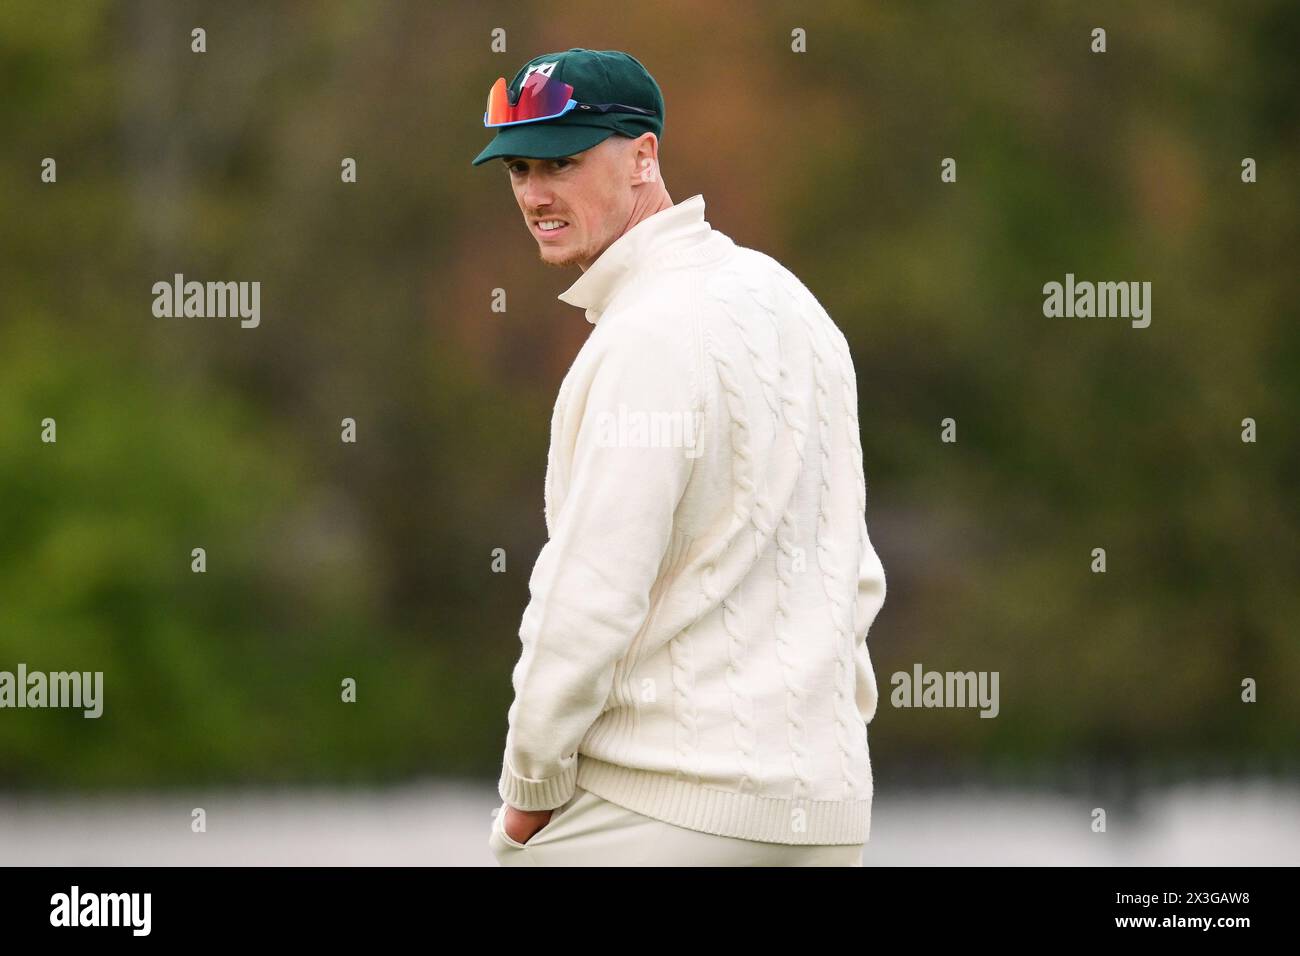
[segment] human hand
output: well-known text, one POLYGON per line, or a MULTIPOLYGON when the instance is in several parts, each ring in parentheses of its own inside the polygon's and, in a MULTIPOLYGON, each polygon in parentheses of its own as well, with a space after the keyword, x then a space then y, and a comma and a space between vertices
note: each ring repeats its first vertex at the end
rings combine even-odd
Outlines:
POLYGON ((551 809, 536 811, 525 811, 505 804, 502 811, 505 815, 502 822, 503 830, 510 839, 518 843, 523 844, 548 823, 555 810, 551 809))

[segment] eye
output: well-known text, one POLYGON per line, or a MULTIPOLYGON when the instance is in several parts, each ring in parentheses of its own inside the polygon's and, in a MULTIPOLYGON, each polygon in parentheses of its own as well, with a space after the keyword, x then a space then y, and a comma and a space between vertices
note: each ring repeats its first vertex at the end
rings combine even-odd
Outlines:
MULTIPOLYGON (((560 169, 572 165, 572 161, 567 158, 558 158, 549 161, 555 169, 560 169)), ((506 168, 512 174, 521 172, 525 170, 525 165, 521 162, 516 162, 507 165, 506 168)))

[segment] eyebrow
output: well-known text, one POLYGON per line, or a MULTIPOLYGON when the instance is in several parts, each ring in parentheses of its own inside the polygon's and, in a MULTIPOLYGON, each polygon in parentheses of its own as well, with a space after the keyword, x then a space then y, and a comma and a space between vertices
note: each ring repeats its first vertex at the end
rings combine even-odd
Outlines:
MULTIPOLYGON (((501 165, 508 166, 517 161, 519 161, 523 158, 514 156, 501 157, 501 165)), ((570 162, 576 162, 576 155, 560 157, 554 157, 546 161, 554 161, 559 159, 563 159, 570 162)))

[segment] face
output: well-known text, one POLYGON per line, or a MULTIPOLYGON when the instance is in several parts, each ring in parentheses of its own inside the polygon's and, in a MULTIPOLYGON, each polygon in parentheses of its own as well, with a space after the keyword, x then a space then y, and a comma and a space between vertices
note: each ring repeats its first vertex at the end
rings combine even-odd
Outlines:
POLYGON ((588 150, 556 160, 504 156, 502 162, 529 230, 537 243, 541 261, 556 268, 577 265, 585 271, 626 228, 633 211, 633 191, 631 187, 636 177, 634 140, 614 134, 588 150), (558 229, 544 230, 541 224, 555 221, 563 223, 558 229))

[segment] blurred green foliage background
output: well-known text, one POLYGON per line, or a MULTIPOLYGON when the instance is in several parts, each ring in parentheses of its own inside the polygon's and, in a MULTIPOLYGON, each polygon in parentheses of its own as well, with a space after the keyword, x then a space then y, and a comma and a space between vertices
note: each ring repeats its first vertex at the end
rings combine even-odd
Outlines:
POLYGON ((667 100, 661 171, 675 202, 703 192, 713 226, 783 261, 818 297, 848 336, 858 372, 870 529, 888 576, 888 599, 869 637, 883 702, 871 729, 873 759, 1020 767, 1088 760, 1144 767, 1203 757, 1285 767, 1300 749, 1300 494, 1300 337, 1296 300, 1300 6, 1273 3, 729 3, 702 4, 4 3, 0 16, 0 669, 105 671, 105 716, 88 721, 75 711, 0 710, 0 786, 91 786, 497 774, 529 570, 545 538, 541 491, 554 392, 590 325, 555 296, 578 276, 541 266, 501 169, 474 166, 487 88, 537 54, 577 46, 630 51, 656 75, 667 100), (887 707, 890 673, 925 668, 1001 672, 1001 717, 887 707), (151 285, 180 271, 187 279, 261 281, 263 320, 153 318, 151 285), (1152 323, 1043 317, 1042 286, 1070 272, 1080 280, 1152 282, 1152 323), (1259 704, 1239 702, 1242 678, 1259 681, 1259 704), (958 420, 958 443, 940 443, 940 419, 958 420), (358 703, 339 703, 342 678, 358 680, 358 703), (357 419, 357 444, 339 442, 341 418, 357 419), (191 548, 207 549, 208 573, 190 573, 191 548), (1092 548, 1107 548, 1107 574, 1089 572, 1092 548), (958 182, 940 183, 941 158, 958 160, 958 182), (340 182, 341 158, 357 159, 358 183, 340 182), (1107 28, 1108 52, 1089 52, 1093 27, 1107 28), (1259 183, 1240 182, 1245 156, 1258 161, 1259 183), (58 183, 39 181, 44 157, 57 159, 58 183), (39 441, 44 417, 57 419, 57 444, 39 441), (193 27, 207 30, 207 53, 189 51, 193 27), (1244 417, 1258 421, 1258 443, 1240 442, 1244 417), (793 28, 807 30, 807 53, 790 52, 793 28), (508 290, 508 312, 489 311, 496 287, 508 290), (507 551, 508 574, 489 571, 496 547, 507 551), (491 30, 506 29, 507 53, 491 52, 491 30))

